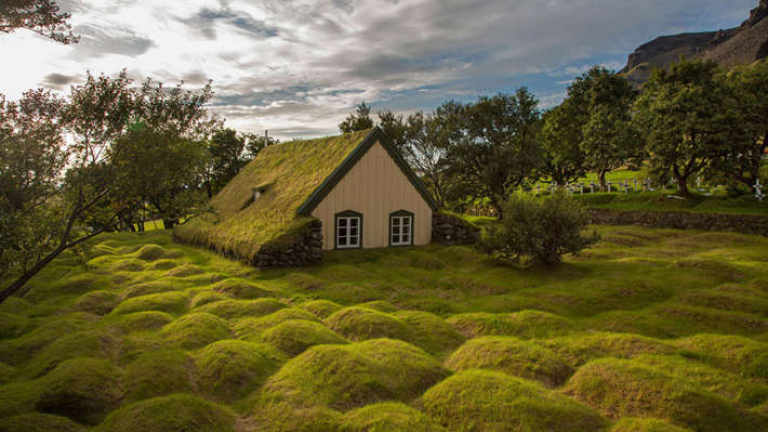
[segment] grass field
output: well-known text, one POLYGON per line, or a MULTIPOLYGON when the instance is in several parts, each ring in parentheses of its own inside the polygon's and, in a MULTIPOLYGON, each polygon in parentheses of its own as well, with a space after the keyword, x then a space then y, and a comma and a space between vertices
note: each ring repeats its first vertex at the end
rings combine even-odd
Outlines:
POLYGON ((167 231, 97 237, 82 263, 73 253, 62 257, 31 282, 27 292, 0 305, 0 431, 172 432, 177 431, 484 431, 705 432, 768 431, 768 238, 734 234, 599 226, 601 243, 556 267, 518 268, 495 262, 465 247, 433 246, 409 249, 332 252, 314 268, 259 271, 201 250, 173 243, 167 231))

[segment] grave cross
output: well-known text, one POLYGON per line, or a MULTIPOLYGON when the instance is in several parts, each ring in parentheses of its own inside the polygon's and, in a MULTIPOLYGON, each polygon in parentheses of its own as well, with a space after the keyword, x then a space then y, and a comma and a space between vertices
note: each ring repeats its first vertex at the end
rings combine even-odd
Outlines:
POLYGON ((762 186, 760 182, 758 178, 755 183, 754 187, 756 191, 755 197, 761 202, 765 196, 762 190, 763 184, 762 186))

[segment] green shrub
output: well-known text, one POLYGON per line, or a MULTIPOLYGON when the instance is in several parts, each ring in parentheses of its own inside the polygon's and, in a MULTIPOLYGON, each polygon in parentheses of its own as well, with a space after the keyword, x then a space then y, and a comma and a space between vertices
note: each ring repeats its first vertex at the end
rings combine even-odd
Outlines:
POLYGON ((313 300, 300 305, 298 306, 314 314, 320 318, 326 318, 339 310, 343 307, 331 301, 325 300, 313 300))
POLYGON ((514 376, 538 381, 550 387, 557 387, 564 383, 573 372, 561 357, 549 350, 530 342, 510 337, 484 337, 468 341, 452 354, 444 364, 446 368, 456 371, 479 368, 496 370, 514 376))
POLYGON ((449 430, 459 430, 468 432, 543 431, 553 432, 590 431, 597 432, 603 430, 605 422, 599 415, 582 405, 568 398, 529 381, 492 371, 469 370, 461 372, 430 388, 419 401, 426 414, 436 419, 449 430))
POLYGON ((581 367, 569 381, 564 392, 611 418, 630 417, 652 417, 669 420, 673 423, 699 432, 754 431, 762 431, 768 429, 768 419, 761 419, 690 382, 674 377, 654 368, 642 365, 632 360, 603 359, 593 361, 581 367))
POLYGON ((285 401, 297 406, 308 406, 325 405, 336 409, 345 410, 380 401, 391 400, 409 401, 446 376, 447 372, 433 359, 420 349, 401 341, 385 339, 379 339, 347 345, 319 345, 311 348, 288 362, 266 382, 263 392, 267 400, 285 401))
POLYGON ((29 413, 3 419, 0 419, 0 430, 7 432, 82 432, 86 429, 77 423, 65 417, 50 414, 40 413, 29 413))
POLYGON ((512 194, 503 207, 503 217, 501 226, 489 226, 485 235, 478 244, 479 249, 489 254, 511 260, 518 261, 525 257, 528 262, 535 264, 560 262, 563 255, 571 253, 575 254, 597 242, 599 238, 596 233, 586 237, 582 233, 589 223, 589 217, 584 207, 577 201, 570 198, 563 190, 543 198, 537 198, 522 194, 512 194))
POLYGON ((268 298, 253 300, 223 300, 207 304, 197 308, 194 312, 200 312, 209 313, 227 319, 247 317, 249 316, 258 317, 270 314, 278 310, 285 308, 287 305, 275 299, 268 298))
POLYGON ((176 394, 142 401, 125 406, 110 414, 95 431, 101 432, 235 432, 235 416, 226 408, 187 394, 176 394))
POLYGON ((267 345, 234 340, 222 340, 207 346, 196 355, 196 364, 199 375, 198 384, 201 390, 212 398, 221 401, 230 402, 246 395, 259 386, 271 375, 272 375, 285 360, 284 356, 267 345))
POLYGON ((499 335, 514 336, 522 338, 540 338, 551 337, 571 333, 577 328, 573 322, 563 317, 546 312, 531 310, 526 310, 510 314, 474 313, 455 315, 447 319, 447 322, 467 337, 473 337, 491 335, 499 335))
POLYGON ((93 425, 99 423, 105 415, 119 406, 121 395, 120 371, 108 361, 99 359, 80 358, 66 361, 60 364, 40 381, 41 391, 35 403, 35 410, 68 417, 78 422, 93 425))
POLYGON ((340 310, 327 318, 326 322, 330 328, 338 332, 351 340, 357 341, 370 339, 383 338, 399 339, 405 341, 412 341, 415 335, 413 329, 403 321, 390 315, 370 309, 359 307, 349 307, 340 310))
POLYGON ((302 353, 311 346, 323 344, 344 344, 348 341, 321 324, 316 322, 304 320, 288 320, 266 330, 262 334, 262 341, 267 343, 275 347, 281 351, 292 357, 302 353))
POLYGON ((105 315, 112 311, 122 300, 119 294, 109 291, 99 290, 97 291, 92 291, 83 295, 77 299, 72 307, 72 311, 84 312, 99 315, 105 315))
POLYGON ((194 363, 192 358, 181 350, 154 350, 141 355, 124 367, 124 384, 125 393, 124 402, 128 403, 181 392, 193 392, 194 363))
POLYGON ((417 410, 402 403, 392 402, 385 402, 370 405, 347 412, 341 419, 340 431, 345 432, 399 432, 403 431, 434 432, 446 432, 440 424, 426 416, 417 410))
POLYGON ((162 328, 160 335, 169 343, 173 346, 185 349, 193 349, 202 347, 222 339, 227 339, 231 337, 232 333, 226 321, 216 316, 205 313, 193 313, 179 318, 162 328))

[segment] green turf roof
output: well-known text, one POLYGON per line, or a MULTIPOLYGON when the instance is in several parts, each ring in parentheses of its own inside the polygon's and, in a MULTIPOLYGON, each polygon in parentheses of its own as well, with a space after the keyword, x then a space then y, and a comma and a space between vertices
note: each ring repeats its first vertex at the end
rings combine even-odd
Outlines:
POLYGON ((298 215, 298 210, 324 181, 348 158, 351 153, 369 137, 373 135, 371 129, 337 136, 310 140, 293 141, 265 148, 210 202, 217 216, 192 221, 176 228, 173 235, 185 242, 207 246, 224 253, 251 261, 262 246, 299 231, 311 218, 298 215), (254 188, 266 186, 264 193, 256 202, 252 202, 254 188))

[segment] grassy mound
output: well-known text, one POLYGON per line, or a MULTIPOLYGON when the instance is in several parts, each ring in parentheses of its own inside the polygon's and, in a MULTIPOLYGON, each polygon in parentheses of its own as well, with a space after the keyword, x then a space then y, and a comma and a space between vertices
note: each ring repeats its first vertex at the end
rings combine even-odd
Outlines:
POLYGON ((298 306, 312 313, 321 318, 326 318, 336 312, 343 308, 336 303, 326 300, 314 300, 302 304, 298 306))
POLYGON ((126 299, 136 297, 178 290, 181 288, 178 283, 174 283, 172 280, 166 279, 158 279, 131 286, 124 290, 123 294, 126 299))
POLYGON ((191 357, 181 350, 158 350, 149 352, 139 356, 133 361, 124 367, 124 385, 125 393, 124 402, 129 403, 180 392, 193 392, 194 363, 191 357))
POLYGON ((648 418, 644 419, 636 418, 621 418, 608 432, 690 432, 690 430, 674 425, 662 420, 648 418))
POLYGON ((149 269, 156 271, 169 270, 174 268, 180 265, 178 261, 167 259, 162 259, 156 261, 149 265, 149 269))
POLYGON ((288 306, 284 303, 272 298, 266 298, 254 300, 224 300, 211 303, 201 306, 194 311, 212 314, 227 319, 246 317, 252 316, 259 317, 270 314, 288 306))
POLYGON ((447 322, 452 325, 461 333, 469 337, 490 336, 494 335, 515 336, 522 338, 547 338, 570 333, 575 330, 575 324, 567 319, 550 313, 532 310, 528 310, 509 314, 472 313, 456 315, 449 318, 447 322))
POLYGON ((573 371, 562 358, 550 350, 530 342, 510 337, 483 337, 466 342, 448 358, 444 364, 450 370, 459 371, 479 368, 496 370, 510 375, 538 381, 550 387, 560 386, 570 377, 573 371))
POLYGON ((244 279, 238 278, 227 278, 215 284, 210 288, 217 292, 238 299, 251 299, 274 296, 274 292, 270 291, 244 279))
POLYGON ((165 274, 167 276, 181 278, 198 275, 205 273, 205 271, 202 267, 188 263, 184 264, 174 268, 165 274))
POLYGON ((260 337, 262 332, 281 323, 291 320, 303 320, 320 322, 313 314, 301 309, 293 307, 279 310, 271 314, 258 318, 249 317, 238 320, 234 326, 235 332, 238 338, 253 341, 260 341, 260 337))
POLYGON ((10 365, 0 362, 0 385, 11 381, 16 378, 18 374, 16 368, 10 365))
POLYGON ((460 345, 466 339, 444 320, 436 315, 427 312, 415 311, 405 311, 392 314, 407 324, 412 327, 415 333, 413 343, 430 353, 435 354, 441 354, 452 350, 460 345))
POLYGON ((356 306, 375 310, 380 312, 387 313, 392 313, 398 311, 397 307, 386 301, 382 300, 375 300, 377 301, 372 301, 356 305, 356 306))
POLYGON ((20 315, 7 313, 0 313, 0 339, 13 338, 18 336, 23 333, 23 332, 27 326, 27 321, 26 317, 20 315))
POLYGON ((48 318, 39 326, 15 339, 11 339, 0 341, 0 359, 5 362, 11 365, 18 365, 28 360, 45 347, 52 342, 64 336, 75 332, 84 330, 91 326, 99 317, 91 314, 81 313, 72 313, 70 314, 48 318))
POLYGON ((427 388, 444 378, 448 374, 437 362, 420 349, 401 341, 385 339, 379 339, 348 345, 321 345, 313 347, 288 362, 265 383, 264 394, 268 400, 289 401, 292 405, 305 406, 325 405, 336 409, 345 410, 384 400, 395 400, 408 401, 418 396, 427 388))
POLYGON ((136 253, 136 257, 141 260, 148 261, 154 261, 159 259, 163 257, 165 253, 165 249, 160 246, 153 244, 149 244, 141 247, 136 253))
POLYGON ((436 422, 413 408, 401 403, 386 402, 369 405, 346 413, 341 419, 340 431, 345 432, 395 432, 408 431, 431 432, 445 432, 444 428, 436 422))
POLYGON ((111 411, 119 405, 121 395, 120 371, 108 361, 98 359, 80 358, 63 362, 41 380, 40 385, 40 393, 35 403, 35 409, 39 411, 64 416, 84 424, 97 424, 111 411))
POLYGON ((28 363, 24 367, 22 371, 24 377, 31 378, 35 378, 43 375, 54 369, 58 365, 67 360, 78 357, 107 358, 110 348, 114 344, 114 340, 108 333, 92 330, 69 334, 61 337, 53 342, 40 352, 28 363))
POLYGON ((763 378, 768 378, 768 343, 759 342, 745 337, 739 336, 708 334, 701 334, 677 341, 676 345, 698 354, 705 362, 730 371, 750 377, 763 378))
POLYGON ((694 382, 713 393, 733 402, 737 402, 749 406, 754 406, 768 400, 768 384, 759 380, 747 379, 737 374, 720 369, 708 366, 692 359, 679 356, 657 355, 642 355, 634 359, 638 362, 656 368, 676 377, 694 382))
POLYGON ((266 330, 262 334, 262 340, 272 346, 292 357, 300 354, 312 346, 323 344, 344 344, 348 341, 321 324, 316 322, 304 320, 288 320, 266 330))
POLYGON ((201 350, 196 356, 196 363, 199 375, 198 384, 201 390, 214 399, 230 402, 246 395, 265 381, 267 377, 274 373, 285 360, 281 354, 267 345, 234 340, 223 340, 212 344, 201 350))
POLYGON ((169 396, 161 397, 139 402, 123 407, 109 415, 95 431, 102 432, 234 432, 235 417, 228 409, 188 394, 177 394, 169 396))
POLYGON ((65 417, 50 414, 40 413, 28 413, 0 420, 0 430, 7 432, 80 432, 86 429, 77 423, 65 417))
POLYGON ((131 272, 137 273, 144 271, 144 266, 141 261, 133 260, 120 260, 111 268, 116 271, 131 272))
POLYGON ((336 411, 326 407, 298 407, 283 403, 268 402, 256 405, 252 418, 254 423, 258 425, 257 432, 322 432, 337 431, 340 414, 336 411))
POLYGON ((618 333, 588 332, 590 333, 580 333, 568 336, 556 338, 541 342, 546 346, 559 354, 573 367, 578 367, 590 360, 604 357, 631 358, 644 354, 675 354, 681 350, 668 342, 633 334, 618 333))
POLYGON ((105 315, 112 311, 122 300, 119 294, 109 291, 99 290, 87 293, 78 298, 72 306, 73 311, 85 312, 97 315, 105 315))
POLYGON ((156 311, 165 312, 171 314, 182 314, 186 309, 188 297, 185 293, 177 292, 165 292, 156 294, 141 296, 128 299, 119 304, 111 313, 114 314, 127 314, 136 312, 151 311, 156 311))
POLYGON ((202 347, 222 339, 227 339, 231 337, 232 333, 226 321, 216 316, 205 313, 194 313, 184 316, 163 327, 159 334, 173 346, 185 349, 193 349, 202 347))
POLYGON ((23 313, 29 309, 32 305, 27 301, 19 297, 10 297, 0 304, 0 313, 18 314, 23 313))
POLYGON ((611 418, 627 417, 651 417, 665 419, 677 425, 701 432, 750 431, 762 431, 768 429, 768 419, 762 419, 687 381, 668 375, 657 369, 642 365, 632 360, 603 359, 591 362, 581 367, 569 381, 566 387, 566 393, 611 418))
POLYGON ((138 312, 108 317, 105 321, 108 325, 126 333, 158 329, 173 321, 173 317, 166 313, 154 311, 148 311, 146 312, 138 312))
POLYGON ((226 296, 217 292, 205 290, 197 293, 190 301, 190 307, 194 309, 211 303, 223 300, 227 300, 230 298, 226 296))
POLYGON ((449 430, 458 430, 470 432, 535 431, 565 432, 576 431, 601 431, 605 425, 604 420, 594 412, 572 400, 529 381, 509 376, 498 372, 478 370, 471 370, 458 373, 428 390, 419 401, 428 415, 436 419, 449 430))
POLYGON ((397 339, 405 341, 412 341, 415 336, 413 329, 403 321, 390 315, 371 309, 359 307, 348 307, 337 312, 328 317, 326 321, 330 328, 348 338, 356 341, 380 338, 384 338, 397 339))

